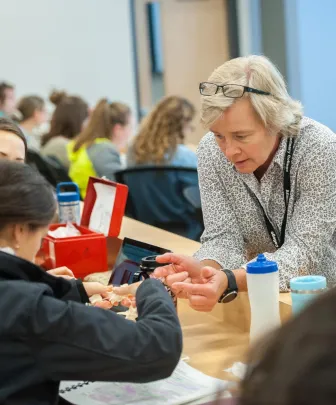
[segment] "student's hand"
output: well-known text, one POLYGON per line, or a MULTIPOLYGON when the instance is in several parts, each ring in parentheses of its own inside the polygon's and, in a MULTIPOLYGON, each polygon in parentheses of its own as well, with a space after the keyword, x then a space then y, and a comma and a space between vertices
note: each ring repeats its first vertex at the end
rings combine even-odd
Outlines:
POLYGON ((201 263, 197 260, 191 257, 183 255, 178 255, 171 253, 167 253, 157 257, 157 263, 170 263, 165 266, 158 268, 154 271, 154 277, 161 279, 163 278, 165 279, 164 283, 169 286, 178 298, 186 298, 185 294, 181 291, 178 291, 175 287, 174 283, 180 282, 189 283, 200 283, 201 269, 202 268, 201 263))
POLYGON ((125 284, 119 287, 113 287, 113 292, 116 294, 124 297, 120 304, 127 307, 136 307, 136 301, 135 297, 137 289, 141 285, 142 281, 140 281, 135 283, 128 285, 130 284, 125 284))
POLYGON ((113 288, 113 292, 118 295, 123 296, 135 296, 138 288, 141 285, 142 281, 140 281, 135 283, 129 284, 124 284, 120 286, 114 286, 113 288))
POLYGON ((98 282, 83 282, 83 285, 85 289, 88 296, 90 297, 95 294, 99 294, 103 296, 104 296, 104 294, 112 291, 112 288, 113 287, 104 285, 98 282))
POLYGON ((47 273, 52 275, 56 277, 61 277, 70 280, 70 279, 74 279, 75 277, 72 271, 68 268, 64 266, 62 267, 61 267, 49 270, 47 273))
POLYGON ((194 279, 192 279, 192 283, 178 282, 174 283, 173 286, 174 290, 180 294, 187 297, 192 308, 198 311, 207 312, 211 311, 218 301, 218 300, 228 286, 228 281, 227 277, 223 271, 220 271, 211 267, 203 267, 199 279, 200 283, 194 283, 194 279))

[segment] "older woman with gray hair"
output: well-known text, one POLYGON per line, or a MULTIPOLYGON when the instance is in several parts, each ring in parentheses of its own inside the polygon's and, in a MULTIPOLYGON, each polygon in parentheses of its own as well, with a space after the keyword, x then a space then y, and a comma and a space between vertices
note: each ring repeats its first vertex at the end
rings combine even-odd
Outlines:
POLYGON ((215 70, 206 82, 200 83, 201 103, 201 120, 209 132, 201 141, 198 150, 198 166, 205 230, 201 240, 202 246, 193 258, 172 254, 167 254, 157 259, 162 263, 174 263, 156 270, 156 276, 166 277, 166 282, 182 297, 188 297, 191 307, 201 311, 210 311, 217 302, 227 302, 235 298, 238 292, 246 290, 246 264, 260 253, 265 253, 266 257, 278 263, 280 274, 280 290, 287 291, 290 278, 300 275, 324 274, 331 283, 336 281, 336 136, 330 129, 311 119, 303 116, 301 103, 290 98, 283 79, 276 67, 264 56, 249 56, 230 60, 215 70))

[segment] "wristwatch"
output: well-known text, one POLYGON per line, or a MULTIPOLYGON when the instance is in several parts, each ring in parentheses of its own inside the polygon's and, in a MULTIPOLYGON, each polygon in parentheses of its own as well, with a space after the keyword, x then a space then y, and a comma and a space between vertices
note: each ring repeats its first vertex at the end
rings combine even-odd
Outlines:
POLYGON ((238 293, 238 288, 235 275, 234 274, 231 270, 223 269, 221 269, 226 275, 228 279, 228 287, 220 297, 218 301, 218 303, 227 303, 232 301, 237 297, 238 293))

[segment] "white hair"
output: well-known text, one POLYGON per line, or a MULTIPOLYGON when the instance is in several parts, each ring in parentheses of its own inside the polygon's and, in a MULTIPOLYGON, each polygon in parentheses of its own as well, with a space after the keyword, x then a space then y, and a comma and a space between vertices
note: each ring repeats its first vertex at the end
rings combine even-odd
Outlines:
MULTIPOLYGON (((249 56, 236 58, 228 61, 216 69, 210 76, 208 81, 218 84, 234 84, 246 86, 271 93, 271 95, 262 95, 251 93, 245 93, 244 97, 250 97, 251 102, 256 112, 266 127, 272 132, 276 131, 284 136, 296 136, 299 131, 300 124, 303 114, 302 104, 289 96, 284 79, 281 74, 272 62, 264 56, 251 55, 249 56)), ((220 88, 215 96, 201 96, 201 122, 208 129, 237 99, 228 98, 224 96, 220 88)))

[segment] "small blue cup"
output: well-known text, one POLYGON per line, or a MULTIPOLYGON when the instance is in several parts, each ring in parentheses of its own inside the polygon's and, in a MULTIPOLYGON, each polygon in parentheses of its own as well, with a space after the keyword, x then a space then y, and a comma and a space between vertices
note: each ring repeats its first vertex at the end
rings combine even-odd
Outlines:
POLYGON ((296 277, 290 280, 290 284, 292 303, 292 311, 294 315, 302 311, 311 301, 322 293, 326 291, 327 285, 326 278, 323 276, 316 276, 312 275, 310 276, 306 276, 296 277))

